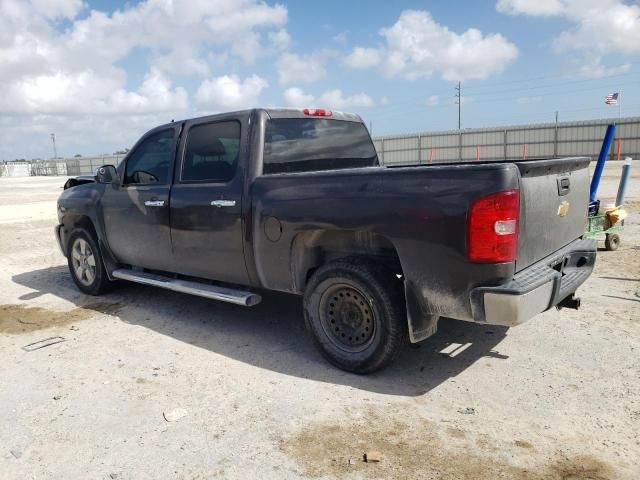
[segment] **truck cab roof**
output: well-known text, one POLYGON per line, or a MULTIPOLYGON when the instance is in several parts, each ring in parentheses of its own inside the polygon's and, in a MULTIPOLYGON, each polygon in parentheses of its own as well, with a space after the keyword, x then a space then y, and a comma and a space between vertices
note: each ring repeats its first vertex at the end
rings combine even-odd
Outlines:
POLYGON ((222 112, 214 114, 188 118, 172 121, 155 127, 153 131, 171 126, 172 124, 185 122, 195 120, 203 120, 208 119, 215 120, 219 118, 226 118, 236 116, 249 115, 253 113, 260 113, 264 114, 269 118, 321 118, 362 123, 363 121, 359 115, 347 112, 323 109, 324 115, 316 115, 314 112, 320 111, 320 109, 308 108, 271 107, 269 108, 256 107, 256 108, 226 112, 222 112))

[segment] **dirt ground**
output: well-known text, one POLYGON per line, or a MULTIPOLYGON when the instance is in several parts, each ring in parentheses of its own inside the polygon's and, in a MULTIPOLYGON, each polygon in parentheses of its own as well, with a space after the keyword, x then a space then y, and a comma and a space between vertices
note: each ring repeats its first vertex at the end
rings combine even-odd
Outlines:
MULTIPOLYGON (((299 298, 267 293, 261 305, 248 309, 128 283, 99 298, 86 296, 75 289, 54 239, 55 202, 64 178, 5 178, 0 181, 0 477, 4 479, 58 478, 147 479, 423 478, 430 479, 640 479, 640 189, 637 179, 629 186, 630 210, 621 248, 615 252, 600 251, 595 272, 579 292, 584 304, 580 311, 550 311, 521 326, 509 330, 443 319, 437 335, 406 350, 390 368, 371 376, 355 376, 330 367, 314 349, 303 328, 299 298), (363 463, 362 454, 374 450, 383 454, 381 463, 363 463)), ((605 178, 603 193, 614 196, 617 178, 605 178)))

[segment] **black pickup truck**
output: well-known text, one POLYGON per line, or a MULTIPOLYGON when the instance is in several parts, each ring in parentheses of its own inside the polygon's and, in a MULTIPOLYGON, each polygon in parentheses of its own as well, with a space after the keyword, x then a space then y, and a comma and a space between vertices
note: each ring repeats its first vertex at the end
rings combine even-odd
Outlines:
POLYGON ((112 164, 100 168, 95 177, 69 179, 58 201, 59 225, 54 230, 76 285, 85 293, 99 295, 117 278, 247 306, 259 304, 261 289, 304 295, 304 322, 321 351, 335 366, 358 373, 369 373, 387 365, 407 341, 418 342, 435 333, 439 317, 512 327, 554 306, 579 308, 574 292, 590 276, 596 257, 595 241, 582 238, 588 206, 589 158, 567 158, 514 162, 473 162, 404 167, 382 167, 366 128, 359 116, 319 109, 255 109, 168 123, 151 130, 140 139, 116 169, 112 164))

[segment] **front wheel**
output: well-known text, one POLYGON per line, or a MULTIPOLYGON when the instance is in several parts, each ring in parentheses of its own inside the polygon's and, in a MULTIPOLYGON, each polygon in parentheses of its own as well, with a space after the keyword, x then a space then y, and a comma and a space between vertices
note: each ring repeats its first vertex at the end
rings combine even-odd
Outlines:
POLYGON ((403 295, 399 281, 387 269, 370 261, 356 258, 334 261, 320 268, 308 282, 304 300, 306 325, 324 356, 333 364, 344 370, 361 374, 374 372, 388 365, 398 354, 408 337, 403 295))
POLYGON ((109 287, 110 283, 103 264, 95 238, 87 231, 83 229, 76 229, 72 233, 69 239, 68 260, 68 264, 71 275, 78 288, 84 293, 92 295, 98 295, 102 293, 109 287))

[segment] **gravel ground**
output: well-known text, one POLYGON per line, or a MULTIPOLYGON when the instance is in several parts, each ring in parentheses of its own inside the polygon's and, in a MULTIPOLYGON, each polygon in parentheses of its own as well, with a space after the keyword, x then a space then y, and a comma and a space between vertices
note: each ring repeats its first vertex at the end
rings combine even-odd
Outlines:
MULTIPOLYGON (((63 178, 0 179, 0 412, 0 471, 3 479, 48 478, 151 479, 344 478, 510 479, 636 479, 640 477, 640 193, 637 180, 630 187, 630 214, 618 252, 600 252, 595 273, 579 292, 584 302, 581 311, 550 311, 512 330, 443 319, 436 336, 405 350, 397 362, 384 371, 364 378, 331 368, 313 348, 302 327, 300 299, 288 295, 266 294, 262 305, 249 309, 132 284, 123 284, 104 297, 86 297, 74 287, 53 236, 55 203, 63 178), (51 338, 65 341, 27 352, 25 345, 51 338), (383 454, 381 463, 363 463, 362 453, 374 450, 383 454)), ((604 178, 604 195, 615 195, 616 178, 604 178)))

